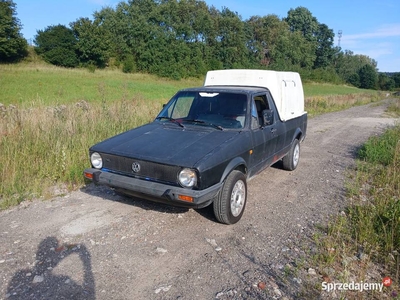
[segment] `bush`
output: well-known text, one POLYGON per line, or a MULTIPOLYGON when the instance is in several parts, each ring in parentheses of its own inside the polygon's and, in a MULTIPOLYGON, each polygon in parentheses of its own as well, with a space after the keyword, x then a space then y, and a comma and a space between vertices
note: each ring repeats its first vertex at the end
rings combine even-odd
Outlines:
POLYGON ((368 64, 366 64, 360 69, 358 73, 360 78, 360 87, 366 89, 376 89, 378 81, 376 69, 372 66, 368 64))
POLYGON ((131 55, 127 56, 123 63, 123 69, 122 69, 124 73, 132 73, 136 72, 136 65, 134 59, 135 58, 131 55))
POLYGON ((350 75, 347 81, 350 84, 356 87, 360 87, 360 76, 356 73, 354 73, 350 75))
POLYGON ((96 65, 92 63, 90 64, 89 65, 88 63, 87 68, 90 73, 94 73, 96 69, 96 65))
POLYGON ((363 145, 359 151, 359 155, 360 159, 364 160, 371 163, 377 163, 386 166, 390 165, 392 163, 395 156, 396 147, 398 142, 398 137, 400 137, 400 126, 393 129, 386 131, 385 134, 380 137, 372 137, 363 145))
POLYGON ((73 50, 61 48, 62 47, 58 47, 44 53, 43 56, 44 60, 54 65, 60 66, 63 67, 77 67, 79 62, 75 52, 73 50))
POLYGON ((76 44, 76 39, 72 30, 63 25, 59 25, 55 26, 50 26, 43 30, 39 30, 36 36, 34 41, 37 46, 35 49, 36 52, 43 57, 46 61, 50 63, 58 66, 69 67, 76 67, 79 63, 77 55, 75 50, 76 44))

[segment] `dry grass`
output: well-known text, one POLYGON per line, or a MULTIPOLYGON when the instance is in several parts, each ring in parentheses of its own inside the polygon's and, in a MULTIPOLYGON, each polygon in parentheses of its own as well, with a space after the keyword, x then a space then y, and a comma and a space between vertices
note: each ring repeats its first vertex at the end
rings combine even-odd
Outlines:
POLYGON ((398 96, 397 98, 392 100, 387 110, 388 115, 394 117, 400 117, 400 99, 398 96))
POLYGON ((52 197, 55 191, 65 191, 80 186, 84 183, 82 172, 84 168, 89 166, 88 149, 91 145, 116 134, 150 121, 155 117, 161 107, 161 103, 134 99, 128 101, 120 100, 109 104, 105 102, 92 104, 82 101, 72 104, 47 107, 36 104, 32 107, 21 109, 13 105, 0 107, 0 167, 1 184, 0 189, 0 207, 4 208, 15 205, 24 200, 39 197, 52 197))
POLYGON ((308 113, 309 117, 312 117, 324 113, 343 110, 354 106, 367 104, 373 102, 378 101, 384 98, 384 94, 379 92, 368 92, 364 93, 359 93, 340 95, 330 95, 320 96, 306 97, 305 102, 305 107, 308 113))

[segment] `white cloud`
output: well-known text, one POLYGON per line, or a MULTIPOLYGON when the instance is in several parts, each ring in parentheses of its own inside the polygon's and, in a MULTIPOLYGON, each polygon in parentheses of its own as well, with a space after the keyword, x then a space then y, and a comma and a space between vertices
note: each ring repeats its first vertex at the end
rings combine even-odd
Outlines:
POLYGON ((390 24, 382 25, 374 30, 367 32, 357 34, 347 35, 343 34, 341 41, 341 48, 344 50, 351 50, 353 53, 365 55, 377 61, 379 70, 382 71, 400 72, 400 59, 399 55, 400 51, 400 26, 399 22, 394 24, 390 24))
POLYGON ((357 34, 347 35, 343 34, 342 41, 350 42, 359 40, 370 39, 380 38, 393 37, 400 37, 400 24, 385 24, 375 30, 371 32, 357 34))
POLYGON ((364 45, 364 47, 367 46, 364 51, 363 54, 364 54, 371 57, 377 58, 382 56, 394 54, 395 50, 394 51, 394 46, 392 43, 388 42, 385 42, 381 43, 364 45))

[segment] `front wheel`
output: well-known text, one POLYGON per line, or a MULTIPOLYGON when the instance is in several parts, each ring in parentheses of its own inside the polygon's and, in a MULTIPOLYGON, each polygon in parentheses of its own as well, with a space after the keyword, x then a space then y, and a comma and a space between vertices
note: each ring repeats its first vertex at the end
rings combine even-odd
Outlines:
POLYGON ((245 208, 247 196, 247 189, 246 176, 240 171, 235 170, 230 173, 226 179, 222 189, 219 194, 216 198, 213 203, 214 214, 218 221, 225 224, 234 224, 238 222, 241 218, 243 214, 245 208))
POLYGON ((292 144, 290 152, 282 159, 283 163, 283 168, 286 170, 292 171, 296 169, 298 165, 300 157, 300 144, 298 139, 295 139, 292 144))

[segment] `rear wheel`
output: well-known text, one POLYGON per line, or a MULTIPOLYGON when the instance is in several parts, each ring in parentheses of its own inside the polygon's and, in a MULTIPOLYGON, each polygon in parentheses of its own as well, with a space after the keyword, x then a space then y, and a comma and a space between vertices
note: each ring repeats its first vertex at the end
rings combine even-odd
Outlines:
POLYGON ((230 173, 226 179, 222 189, 217 197, 213 203, 213 207, 215 216, 219 222, 226 224, 234 224, 240 220, 243 214, 245 208, 247 196, 247 189, 246 176, 240 171, 235 170, 230 173))
POLYGON ((296 169, 298 165, 300 157, 300 144, 298 139, 295 139, 292 144, 290 152, 282 159, 283 163, 283 168, 286 170, 292 171, 296 169))

